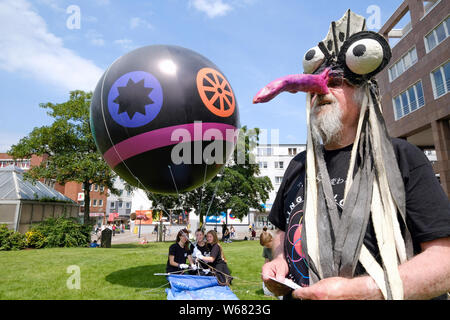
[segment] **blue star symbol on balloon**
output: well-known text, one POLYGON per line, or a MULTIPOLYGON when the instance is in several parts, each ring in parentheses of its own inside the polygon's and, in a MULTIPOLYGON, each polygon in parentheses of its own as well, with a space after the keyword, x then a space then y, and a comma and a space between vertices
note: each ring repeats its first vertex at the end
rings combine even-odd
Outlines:
POLYGON ((163 95, 161 86, 159 82, 154 76, 147 72, 141 71, 132 71, 118 78, 112 86, 108 96, 108 108, 111 115, 116 122, 122 126, 127 127, 139 127, 147 124, 155 118, 161 109, 163 100, 163 95))

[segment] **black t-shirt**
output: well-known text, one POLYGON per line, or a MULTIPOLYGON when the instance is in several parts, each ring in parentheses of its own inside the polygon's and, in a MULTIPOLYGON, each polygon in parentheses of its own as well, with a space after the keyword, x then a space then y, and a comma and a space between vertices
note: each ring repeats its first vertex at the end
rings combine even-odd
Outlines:
MULTIPOLYGON (((175 243, 170 246, 169 251, 169 257, 170 255, 174 256, 174 261, 179 264, 186 264, 186 260, 188 256, 190 254, 189 250, 185 249, 184 247, 180 247, 179 243, 175 243)), ((168 258, 166 266, 166 272, 169 273, 178 271, 182 270, 180 268, 170 265, 170 263, 169 258, 168 258)))
MULTIPOLYGON (((404 140, 393 138, 392 141, 396 157, 405 186, 406 206, 406 224, 411 234, 415 254, 420 253, 420 243, 450 236, 450 202, 439 183, 428 160, 422 151, 404 140)), ((302 152, 291 161, 286 171, 269 216, 269 221, 285 233, 285 254, 289 269, 289 277, 299 284, 308 285, 309 281, 306 255, 301 244, 303 225, 303 213, 306 152, 302 152)), ((352 147, 352 145, 341 149, 329 151, 325 150, 324 155, 337 207, 341 214, 343 206, 343 197, 352 147)), ((364 244, 380 263, 378 247, 371 219, 369 220, 364 240, 364 244)), ((359 262, 354 275, 360 275, 366 272, 359 262)), ((399 219, 402 232, 404 231, 404 226, 399 219)))
POLYGON ((225 263, 225 262, 222 258, 222 254, 220 246, 218 244, 214 244, 212 245, 208 244, 208 245, 210 252, 210 257, 212 257, 215 259, 213 263, 209 263, 212 267, 216 267, 218 264, 225 263))
POLYGON ((190 248, 190 254, 192 255, 193 252, 195 247, 199 250, 203 256, 209 256, 209 253, 210 249, 207 243, 205 242, 204 246, 200 246, 197 242, 194 247, 193 243, 192 245, 191 243, 190 248))

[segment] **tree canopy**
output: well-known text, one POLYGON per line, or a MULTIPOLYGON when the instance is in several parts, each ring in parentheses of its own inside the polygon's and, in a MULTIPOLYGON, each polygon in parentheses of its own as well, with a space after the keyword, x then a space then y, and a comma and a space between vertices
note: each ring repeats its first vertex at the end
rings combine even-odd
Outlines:
POLYGON ((48 110, 46 114, 55 119, 51 125, 34 128, 27 136, 23 138, 7 152, 16 159, 29 157, 33 155, 42 156, 44 160, 39 166, 34 166, 24 175, 28 178, 37 180, 42 179, 51 179, 62 185, 71 181, 84 184, 85 201, 84 210, 84 223, 89 224, 89 192, 91 184, 95 184, 106 187, 113 193, 118 193, 113 185, 115 174, 103 159, 97 148, 90 129, 90 107, 92 92, 77 91, 71 91, 69 100, 62 103, 41 103, 40 107, 48 110))

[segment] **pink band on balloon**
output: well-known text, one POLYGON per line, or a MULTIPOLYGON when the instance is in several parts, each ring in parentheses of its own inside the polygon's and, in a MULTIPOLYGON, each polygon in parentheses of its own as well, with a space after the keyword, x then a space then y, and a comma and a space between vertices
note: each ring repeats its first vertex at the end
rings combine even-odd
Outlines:
POLYGON ((234 126, 221 123, 206 123, 198 122, 174 126, 158 129, 140 134, 120 142, 109 149, 103 154, 105 161, 113 168, 121 162, 134 156, 151 150, 176 144, 182 142, 201 141, 207 132, 208 138, 204 141, 222 140, 236 143, 237 136, 236 134, 238 129, 234 126), (185 139, 188 134, 189 140, 185 139), (176 129, 180 131, 175 132, 176 129))

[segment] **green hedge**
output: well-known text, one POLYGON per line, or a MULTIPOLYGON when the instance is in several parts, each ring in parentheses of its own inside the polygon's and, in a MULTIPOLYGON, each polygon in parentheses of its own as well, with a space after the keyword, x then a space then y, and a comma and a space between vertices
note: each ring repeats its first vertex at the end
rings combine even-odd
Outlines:
POLYGON ((0 224, 0 251, 19 250, 26 248, 27 244, 25 235, 22 234, 18 232, 11 230, 8 229, 6 224, 2 224, 1 226, 0 224))
POLYGON ((92 225, 82 225, 74 218, 60 217, 58 218, 49 218, 37 224, 33 225, 28 232, 24 235, 18 232, 8 229, 6 224, 0 225, 0 251, 17 250, 28 248, 61 247, 85 247, 89 245, 91 238, 90 234, 92 229, 92 225))
POLYGON ((40 223, 33 226, 29 231, 37 234, 37 244, 41 247, 81 247, 88 246, 90 242, 90 233, 92 229, 92 225, 82 225, 74 218, 59 217, 57 218, 49 218, 40 223), (46 239, 44 240, 41 239, 41 234, 46 239))

